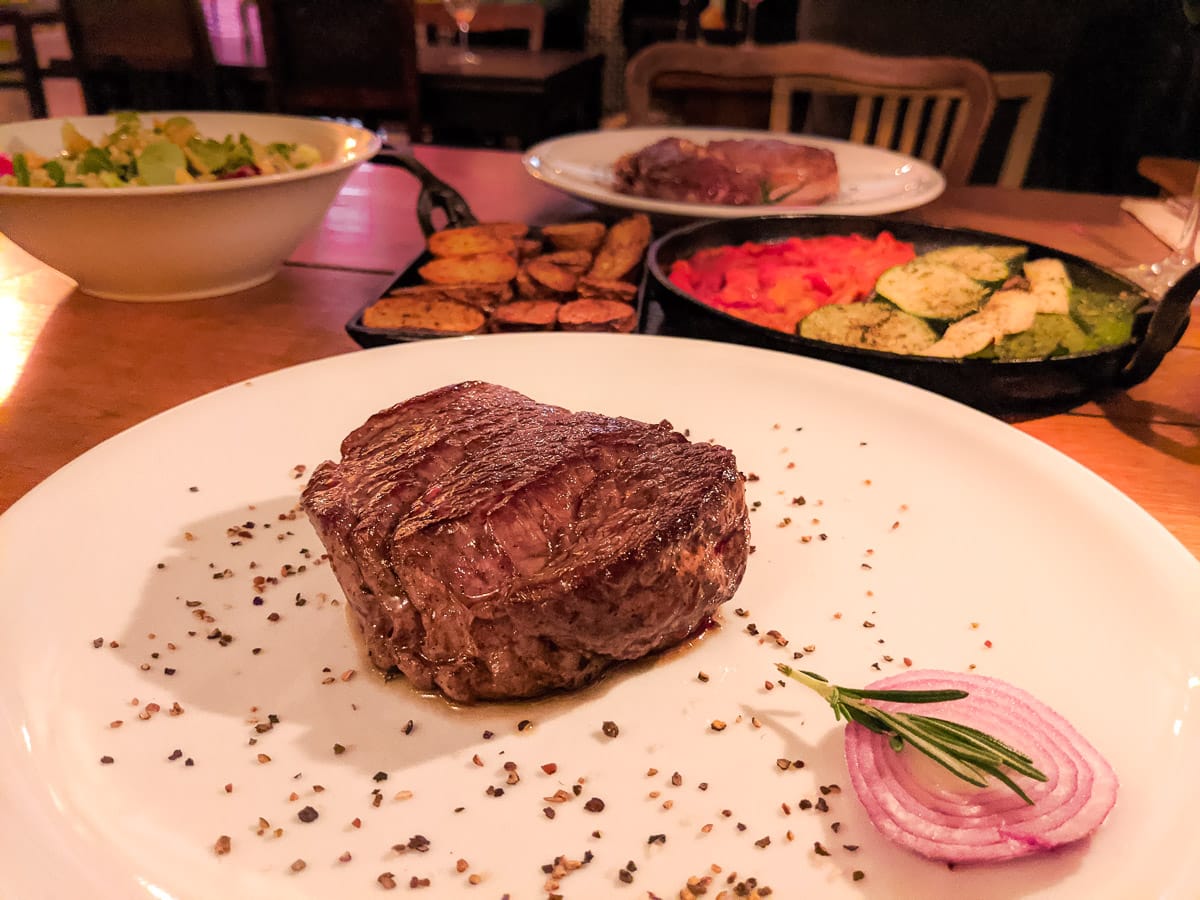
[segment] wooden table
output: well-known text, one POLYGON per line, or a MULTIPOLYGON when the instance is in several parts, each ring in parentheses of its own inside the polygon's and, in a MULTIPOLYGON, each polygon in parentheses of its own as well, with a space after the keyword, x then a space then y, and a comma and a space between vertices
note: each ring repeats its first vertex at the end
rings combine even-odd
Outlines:
POLYGON ((486 47, 475 48, 480 62, 469 66, 457 61, 459 50, 448 46, 433 46, 420 49, 418 66, 422 96, 422 116, 438 140, 440 135, 463 133, 476 137, 511 136, 522 149, 552 135, 598 128, 601 114, 603 56, 580 51, 547 50, 534 53, 526 50, 486 47))
MULTIPOLYGON (((62 299, 51 283, 23 277, 0 283, 0 310, 10 332, 0 331, 0 512, 65 463, 104 439, 152 415, 214 389, 288 365, 358 349, 342 329, 352 312, 379 292, 423 247, 413 214, 416 182, 400 170, 367 164, 354 175, 330 211, 321 230, 300 247, 275 281, 235 296, 185 303, 123 304, 74 293, 62 299)), ((1061 414, 1012 421, 1014 426, 1077 460, 1123 491, 1165 525, 1194 554, 1200 557, 1200 315, 1149 381, 1061 414)), ((1121 210, 1115 197, 973 187, 947 191, 937 202, 907 215, 931 223, 978 228, 1057 247, 1111 266, 1163 255, 1163 246, 1121 210)), ((463 193, 482 219, 517 219, 543 223, 585 214, 590 208, 527 178, 513 153, 421 146, 416 156, 463 193)))

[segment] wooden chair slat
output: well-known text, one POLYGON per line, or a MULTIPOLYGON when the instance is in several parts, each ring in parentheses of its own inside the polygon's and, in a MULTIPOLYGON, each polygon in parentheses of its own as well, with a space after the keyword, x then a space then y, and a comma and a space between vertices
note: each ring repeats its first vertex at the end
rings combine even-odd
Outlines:
MULTIPOLYGON (((691 78, 729 93, 743 84, 770 98, 769 128, 774 131, 792 131, 791 112, 794 94, 801 90, 811 94, 858 97, 849 127, 851 141, 891 145, 898 140, 902 146, 915 147, 921 132, 920 115, 914 125, 899 114, 904 107, 924 106, 913 98, 935 97, 929 112, 929 131, 943 132, 942 120, 950 120, 952 139, 937 162, 950 184, 966 184, 994 112, 997 92, 989 72, 973 60, 950 57, 886 57, 826 43, 809 41, 749 47, 726 47, 678 41, 654 43, 640 51, 626 66, 626 93, 629 125, 651 124, 651 96, 660 77, 670 81, 674 89, 691 78), (951 105, 950 96, 961 98, 951 105)), ((933 161, 939 143, 927 134, 921 145, 922 158, 933 161)))

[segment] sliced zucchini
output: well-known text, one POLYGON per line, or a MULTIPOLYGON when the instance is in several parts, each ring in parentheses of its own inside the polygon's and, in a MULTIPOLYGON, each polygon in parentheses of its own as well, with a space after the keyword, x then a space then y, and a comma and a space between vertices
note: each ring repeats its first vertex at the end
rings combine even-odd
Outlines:
POLYGON ((1028 247, 1021 245, 989 245, 981 248, 1007 265, 1012 269, 1016 268, 1018 263, 1023 261, 1028 252, 1028 247))
POLYGON ((978 355, 1006 335, 1020 333, 1032 327, 1035 322, 1037 301, 1029 292, 1016 290, 994 292, 982 310, 951 324, 940 339, 925 351, 926 355, 956 358, 978 355))
POLYGON ((832 304, 819 308, 800 321, 798 330, 801 337, 842 345, 905 354, 920 353, 938 340, 937 334, 925 321, 885 303, 875 302, 857 302, 846 304, 832 304))
POLYGON ((942 338, 923 351, 923 355, 950 358, 961 358, 977 354, 991 346, 996 338, 996 324, 983 314, 975 314, 953 323, 947 329, 942 338))
POLYGON ((876 282, 876 293, 910 314, 924 318, 954 321, 978 310, 988 290, 977 281, 952 266, 923 260, 919 257, 902 265, 887 269, 876 282))
POLYGON ((1030 284, 1030 291, 1038 299, 1038 312, 1042 313, 1066 315, 1070 313, 1069 300, 1071 280, 1061 260, 1050 258, 1027 261, 1024 266, 1024 273, 1030 284))
POLYGON ((994 293, 986 303, 981 314, 987 316, 995 323, 998 336, 1020 333, 1033 326, 1038 308, 1038 301, 1030 292, 1018 290, 1002 290, 994 293))
POLYGON ((1006 336, 996 341, 995 350, 997 359, 1040 359, 1083 352, 1098 348, 1098 343, 1086 334, 1069 315, 1038 313, 1033 326, 1019 333, 1006 336))
POLYGON ((988 284, 997 285, 1001 284, 1012 274, 1009 265, 980 246, 973 245, 947 247, 921 254, 920 258, 926 261, 952 266, 975 280, 988 284))

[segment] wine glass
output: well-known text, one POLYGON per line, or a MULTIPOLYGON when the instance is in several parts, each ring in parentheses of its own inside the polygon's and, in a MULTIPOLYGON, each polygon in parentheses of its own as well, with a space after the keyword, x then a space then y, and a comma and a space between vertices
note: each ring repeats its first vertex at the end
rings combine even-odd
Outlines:
POLYGON ((690 29, 690 16, 691 12, 690 8, 691 0, 678 0, 679 8, 678 16, 676 26, 676 41, 683 41, 687 39, 690 29))
POLYGON ((1200 170, 1199 168, 1192 189, 1190 206, 1179 238, 1172 252, 1156 262, 1118 269, 1118 272, 1140 286, 1155 298, 1160 298, 1189 270, 1197 265, 1195 246, 1200 233, 1200 170))
POLYGON ((747 5, 747 13, 743 46, 750 47, 755 46, 756 11, 761 0, 741 0, 747 5))
POLYGON ((480 0, 443 0, 444 7, 456 23, 459 32, 461 52, 456 56, 456 62, 461 64, 474 65, 480 62, 480 57, 469 49, 469 30, 476 13, 480 0))

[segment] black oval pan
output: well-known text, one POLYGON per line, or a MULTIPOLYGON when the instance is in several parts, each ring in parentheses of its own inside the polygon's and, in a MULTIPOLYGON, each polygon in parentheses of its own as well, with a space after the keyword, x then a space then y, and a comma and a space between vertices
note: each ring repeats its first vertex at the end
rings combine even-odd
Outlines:
POLYGON ((1200 289, 1200 267, 1190 272, 1157 304, 1131 282, 1080 257, 1039 244, 985 232, 874 218, 802 216, 754 217, 699 222, 668 232, 648 249, 644 304, 646 315, 661 316, 660 333, 712 339, 791 352, 876 372, 993 412, 1029 411, 1074 404, 1109 390, 1131 386, 1148 378, 1180 337, 1188 324, 1190 302, 1200 289), (1083 287, 1112 292, 1127 291, 1146 298, 1136 316, 1132 339, 1123 345, 1075 355, 1037 360, 946 359, 895 354, 810 340, 733 317, 688 295, 668 280, 672 264, 704 248, 835 234, 874 236, 886 230, 900 240, 914 243, 917 254, 952 245, 1005 243, 1027 245, 1029 258, 1054 257, 1062 260, 1074 282, 1083 287))

